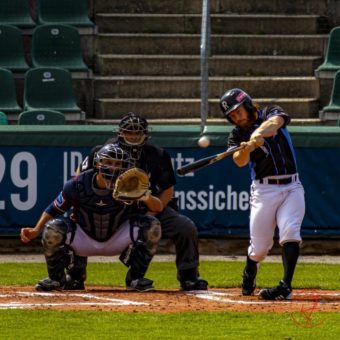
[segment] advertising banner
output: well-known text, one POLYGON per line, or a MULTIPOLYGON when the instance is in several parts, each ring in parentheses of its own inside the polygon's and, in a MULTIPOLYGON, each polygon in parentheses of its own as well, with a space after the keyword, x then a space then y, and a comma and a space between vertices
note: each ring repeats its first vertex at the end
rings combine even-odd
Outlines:
MULTIPOLYGON (((33 226, 42 212, 60 192, 65 182, 75 175, 75 170, 90 150, 90 147, 26 146, 1 146, 0 151, 0 235, 14 235, 19 233, 19 229, 23 226, 33 226)), ((193 219, 198 228, 200 236, 248 235, 250 174, 248 167, 238 168, 233 162, 231 158, 227 158, 212 165, 193 173, 178 178, 175 192, 181 212, 193 219)), ((340 235, 340 205, 338 197, 340 187, 339 172, 340 148, 296 148, 300 178, 305 188, 306 206, 306 214, 303 223, 302 233, 306 235, 340 235)), ((224 151, 224 148, 212 146, 206 149, 196 147, 166 148, 171 155, 174 169, 178 168, 200 158, 224 151)))

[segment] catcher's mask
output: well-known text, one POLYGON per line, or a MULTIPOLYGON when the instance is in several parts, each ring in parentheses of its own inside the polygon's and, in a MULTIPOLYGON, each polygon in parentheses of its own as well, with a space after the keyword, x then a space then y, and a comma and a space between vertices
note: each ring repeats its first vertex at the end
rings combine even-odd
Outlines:
POLYGON ((139 159, 142 146, 143 146, 149 137, 148 123, 146 119, 132 112, 130 112, 122 118, 119 124, 118 129, 118 137, 119 145, 130 154, 131 159, 139 159))
POLYGON ((124 151, 121 147, 116 144, 108 144, 103 147, 95 154, 94 159, 94 166, 97 170, 104 180, 107 188, 111 190, 114 188, 114 184, 117 177, 128 169, 132 167, 133 165, 130 158, 128 153, 124 151))
POLYGON ((222 112, 224 116, 230 123, 235 124, 230 117, 229 114, 243 104, 245 108, 249 115, 252 115, 254 110, 252 99, 247 93, 242 90, 238 88, 233 88, 224 93, 220 99, 220 107, 222 112))

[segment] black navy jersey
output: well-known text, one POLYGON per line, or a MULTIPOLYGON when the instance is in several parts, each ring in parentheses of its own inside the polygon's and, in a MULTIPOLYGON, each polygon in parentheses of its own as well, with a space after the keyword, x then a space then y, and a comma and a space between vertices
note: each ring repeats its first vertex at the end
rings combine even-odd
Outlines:
POLYGON ((98 189, 95 184, 95 180, 96 172, 92 169, 86 171, 66 182, 61 192, 55 200, 47 207, 45 211, 52 216, 56 217, 65 213, 72 209, 71 219, 75 222, 92 238, 98 241, 106 241, 114 234, 121 224, 134 214, 139 213, 137 204, 127 205, 122 202, 113 199, 111 190, 103 189, 98 189))
MULTIPOLYGON (((171 157, 167 151, 161 148, 149 143, 145 143, 142 150, 139 160, 135 161, 135 166, 141 168, 148 173, 150 180, 150 188, 153 195, 157 196, 163 191, 175 185, 176 183, 176 179, 171 161, 171 157)), ((82 171, 89 169, 93 167, 93 163, 94 155, 102 146, 95 146, 91 151, 88 157, 84 161, 81 168, 82 171)), ((108 140, 107 140, 105 144, 117 143, 117 139, 113 138, 108 140)))
POLYGON ((269 106, 258 112, 258 118, 252 127, 248 130, 244 130, 237 126, 232 131, 229 136, 228 143, 228 148, 239 146, 243 142, 249 141, 250 137, 254 130, 260 126, 262 122, 274 116, 280 116, 284 119, 285 123, 277 132, 274 136, 266 138, 264 145, 256 149, 250 153, 250 161, 249 165, 251 169, 251 176, 252 180, 259 179, 269 176, 292 174, 296 174, 297 170, 295 154, 289 133, 286 127, 290 121, 290 117, 285 113, 281 107, 275 105, 269 106))

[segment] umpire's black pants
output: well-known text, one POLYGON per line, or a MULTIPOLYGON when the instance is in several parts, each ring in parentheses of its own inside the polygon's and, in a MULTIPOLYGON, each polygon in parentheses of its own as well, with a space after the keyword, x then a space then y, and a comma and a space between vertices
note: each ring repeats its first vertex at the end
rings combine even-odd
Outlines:
POLYGON ((193 221, 187 217, 180 214, 169 206, 167 206, 160 214, 156 215, 161 224, 162 232, 162 239, 170 239, 174 242, 176 250, 176 265, 178 270, 184 270, 197 268, 199 264, 198 239, 197 229, 193 221))

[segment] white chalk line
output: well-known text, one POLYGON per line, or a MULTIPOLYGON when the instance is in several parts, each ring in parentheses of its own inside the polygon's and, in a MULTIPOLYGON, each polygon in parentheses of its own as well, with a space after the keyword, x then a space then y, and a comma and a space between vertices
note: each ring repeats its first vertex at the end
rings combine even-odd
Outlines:
POLYGON ((60 303, 53 303, 49 302, 45 303, 24 303, 20 302, 12 301, 8 303, 0 303, 0 309, 14 309, 18 308, 23 309, 25 308, 44 307, 75 306, 86 306, 90 305, 101 306, 124 306, 133 305, 137 306, 142 305, 150 305, 147 303, 121 299, 117 299, 97 296, 92 294, 76 293, 61 293, 39 292, 22 292, 18 292, 5 294, 0 294, 0 297, 6 298, 23 296, 40 297, 78 297, 83 298, 89 300, 97 300, 97 301, 83 302, 78 302, 80 301, 70 303, 66 302, 60 303), (97 302, 98 300, 107 301, 105 302, 97 302))
MULTIPOLYGON (((292 302, 295 304, 305 304, 309 301, 298 301, 294 300, 294 301, 289 300, 273 301, 249 301, 233 299, 225 298, 223 297, 236 297, 240 294, 232 293, 228 293, 216 291, 208 291, 196 291, 188 292, 187 295, 196 297, 202 299, 221 302, 228 303, 250 305, 261 305, 272 304, 278 302, 281 304, 291 304, 292 302)), ((340 295, 339 293, 327 293, 323 294, 313 293, 294 293, 294 296, 314 296, 321 300, 321 296, 329 296, 334 297, 340 295)), ((320 301, 320 304, 335 305, 340 305, 336 302, 328 302, 320 301)))

